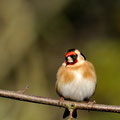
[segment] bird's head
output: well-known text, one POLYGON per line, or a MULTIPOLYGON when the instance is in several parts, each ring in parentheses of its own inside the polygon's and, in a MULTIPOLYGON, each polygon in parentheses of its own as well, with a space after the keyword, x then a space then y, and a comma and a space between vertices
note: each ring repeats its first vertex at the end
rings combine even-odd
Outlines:
POLYGON ((79 50, 75 49, 70 49, 66 52, 65 57, 65 64, 68 65, 73 65, 77 63, 81 63, 79 62, 86 60, 86 58, 79 50))

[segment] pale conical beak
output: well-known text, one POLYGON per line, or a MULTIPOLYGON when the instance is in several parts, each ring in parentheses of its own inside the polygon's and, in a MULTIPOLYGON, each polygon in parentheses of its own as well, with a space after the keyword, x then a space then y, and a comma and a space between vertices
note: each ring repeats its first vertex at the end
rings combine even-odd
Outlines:
POLYGON ((68 56, 67 58, 67 62, 70 63, 74 62, 73 61, 72 57, 68 56))

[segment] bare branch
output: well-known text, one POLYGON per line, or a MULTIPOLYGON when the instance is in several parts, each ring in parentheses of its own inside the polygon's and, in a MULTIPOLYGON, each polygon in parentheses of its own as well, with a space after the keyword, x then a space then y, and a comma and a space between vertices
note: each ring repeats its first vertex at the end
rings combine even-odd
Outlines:
POLYGON ((25 94, 18 93, 18 92, 3 90, 0 89, 0 97, 8 98, 17 100, 29 102, 34 103, 43 104, 55 106, 60 107, 71 107, 69 106, 73 107, 73 106, 78 109, 83 110, 96 111, 109 112, 120 113, 120 106, 111 105, 107 105, 99 104, 89 105, 86 103, 80 102, 66 101, 66 100, 62 102, 64 103, 60 104, 59 105, 59 100, 57 100, 49 98, 42 97, 29 95, 25 94))

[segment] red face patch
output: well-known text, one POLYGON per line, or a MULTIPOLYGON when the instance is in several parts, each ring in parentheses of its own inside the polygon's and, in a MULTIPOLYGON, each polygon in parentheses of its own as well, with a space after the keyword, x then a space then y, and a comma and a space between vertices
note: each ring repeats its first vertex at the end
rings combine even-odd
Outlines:
POLYGON ((75 55, 77 54, 73 51, 69 52, 68 51, 65 55, 65 57, 72 56, 70 55, 75 55))
POLYGON ((77 54, 73 51, 69 51, 71 52, 67 52, 65 55, 65 61, 66 65, 73 65, 78 62, 77 58, 77 54), (67 60, 68 56, 70 56, 73 60, 73 62, 68 62, 68 58, 67 60))

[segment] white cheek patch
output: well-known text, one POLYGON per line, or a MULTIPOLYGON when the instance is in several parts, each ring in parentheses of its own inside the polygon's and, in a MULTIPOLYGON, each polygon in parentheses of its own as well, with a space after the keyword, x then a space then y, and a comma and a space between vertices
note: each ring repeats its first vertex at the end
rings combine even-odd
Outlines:
POLYGON ((61 89, 60 90, 62 94, 65 98, 78 101, 82 101, 86 98, 90 98, 93 94, 95 90, 95 83, 92 81, 85 79, 80 76, 80 74, 78 74, 78 75, 72 82, 65 85, 62 85, 61 89))

